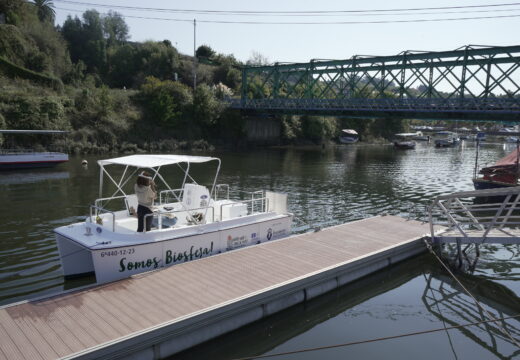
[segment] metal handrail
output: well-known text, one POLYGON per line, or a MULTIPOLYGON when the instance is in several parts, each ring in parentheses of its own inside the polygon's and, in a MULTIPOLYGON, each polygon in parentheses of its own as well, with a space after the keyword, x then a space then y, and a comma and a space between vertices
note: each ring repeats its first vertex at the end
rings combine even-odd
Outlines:
POLYGON ((218 199, 218 195, 221 188, 226 188, 227 190, 227 195, 226 199, 229 200, 230 192, 230 188, 229 184, 217 184, 215 187, 215 192, 214 197, 216 202, 218 199))
MULTIPOLYGON (((90 221, 92 224, 92 210, 95 209, 102 212, 108 213, 112 215, 112 231, 115 232, 115 220, 116 216, 114 212, 112 211, 107 210, 103 208, 99 207, 95 205, 90 205, 90 221)), ((97 211, 96 213, 96 217, 98 215, 97 211)))
MULTIPOLYGON (((432 239, 434 238, 434 225, 441 225, 441 221, 434 219, 434 212, 440 213, 439 217, 447 220, 448 230, 456 230, 464 237, 468 237, 468 230, 480 230, 483 234, 477 233, 484 241, 493 229, 499 230, 506 226, 514 226, 519 224, 517 220, 520 219, 519 215, 513 213, 520 210, 520 186, 502 189, 478 190, 474 191, 460 192, 447 195, 441 195, 436 198, 428 209, 430 222, 430 227, 432 239), (470 204, 464 202, 460 199, 473 199, 478 201, 479 198, 491 198, 504 197, 503 202, 484 203, 480 204, 476 203, 470 204)), ((443 225, 447 225, 444 221, 443 225)))
POLYGON ((177 199, 177 200, 181 201, 180 196, 179 197, 175 196, 175 194, 173 193, 177 192, 177 191, 182 193, 185 190, 183 189, 168 189, 159 192, 159 202, 162 206, 163 203, 162 198, 163 194, 170 193, 174 194, 174 195, 177 199))
POLYGON ((239 201, 231 203, 223 204, 220 205, 220 215, 222 219, 222 211, 223 207, 228 206, 233 206, 239 204, 244 204, 251 203, 251 214, 253 211, 254 202, 257 201, 255 202, 261 201, 262 207, 262 212, 266 212, 266 205, 268 200, 265 196, 261 198, 253 199, 249 200, 239 201))
MULTIPOLYGON (((162 216, 172 214, 178 213, 185 212, 189 213, 189 215, 193 217, 194 216, 190 213, 195 211, 207 210, 211 209, 212 221, 213 223, 214 221, 214 208, 211 206, 206 206, 208 207, 204 207, 186 210, 186 209, 177 210, 165 211, 154 211, 153 213, 147 214, 144 217, 143 222, 144 220, 144 225, 143 232, 147 232, 146 229, 146 219, 150 217, 158 216, 162 216)), ((159 226, 158 230, 162 230, 162 221, 157 222, 159 226)), ((206 214, 204 214, 204 217, 206 217, 206 214)))
POLYGON ((100 202, 105 201, 109 201, 117 199, 123 199, 127 197, 126 195, 122 195, 122 196, 109 197, 103 198, 99 198, 95 200, 94 206, 102 208, 101 207, 99 204, 100 202))

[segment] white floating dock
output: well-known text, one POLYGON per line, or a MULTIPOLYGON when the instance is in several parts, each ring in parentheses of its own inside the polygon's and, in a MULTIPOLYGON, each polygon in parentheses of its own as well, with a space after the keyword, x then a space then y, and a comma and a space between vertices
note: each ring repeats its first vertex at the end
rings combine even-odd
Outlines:
POLYGON ((421 239, 429 234, 429 225, 392 216, 383 216, 353 222, 254 246, 182 264, 111 283, 40 299, 12 304, 0 308, 0 359, 119 359, 160 359, 211 339, 298 303, 317 296, 411 256, 427 250, 421 239))

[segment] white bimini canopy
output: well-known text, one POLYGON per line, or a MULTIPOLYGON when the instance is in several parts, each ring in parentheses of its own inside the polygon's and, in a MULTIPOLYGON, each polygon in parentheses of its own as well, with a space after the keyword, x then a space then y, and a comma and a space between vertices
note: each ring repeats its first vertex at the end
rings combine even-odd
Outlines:
POLYGON ((159 154, 157 155, 132 155, 115 158, 112 159, 98 160, 98 164, 102 167, 106 165, 113 164, 143 168, 152 168, 181 163, 202 163, 220 159, 219 158, 198 156, 180 155, 173 155, 159 154))

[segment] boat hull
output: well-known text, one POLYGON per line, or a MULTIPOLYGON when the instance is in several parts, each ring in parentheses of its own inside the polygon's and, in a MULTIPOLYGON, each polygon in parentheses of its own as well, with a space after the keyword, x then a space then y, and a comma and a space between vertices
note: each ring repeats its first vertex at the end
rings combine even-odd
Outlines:
POLYGON ((20 169, 35 168, 52 167, 64 162, 68 162, 68 155, 61 153, 21 153, 17 154, 0 154, 0 170, 20 169))
MULTIPOLYGON (((110 241, 101 241, 96 230, 90 232, 93 244, 106 242, 106 246, 90 249, 82 244, 56 230, 56 237, 62 261, 63 271, 66 278, 76 277, 83 274, 95 273, 97 283, 105 283, 125 278, 136 274, 182 263, 256 244, 289 236, 292 215, 285 215, 263 221, 236 225, 222 229, 171 238, 163 240, 132 244, 127 241, 125 245, 117 246, 110 246, 110 241)), ((145 235, 138 233, 127 236, 138 238, 145 235)))
POLYGON ((394 142, 394 147, 398 149, 404 149, 402 150, 411 149, 415 149, 416 145, 415 142, 394 142))
POLYGON ((500 182, 493 181, 481 179, 473 179, 473 182, 475 190, 482 190, 491 189, 504 188, 517 186, 516 184, 512 184, 508 183, 500 182))
MULTIPOLYGON (((487 180, 481 179, 473 179, 473 182, 475 190, 484 190, 504 188, 513 187, 518 185, 515 184, 507 183, 487 180)), ((499 203, 505 200, 506 196, 490 196, 486 197, 481 197, 474 200, 479 203, 499 203)), ((513 201, 516 199, 516 195, 510 200, 513 201)))
POLYGON ((357 142, 358 140, 358 138, 350 137, 339 137, 339 139, 340 143, 345 144, 352 144, 357 142))

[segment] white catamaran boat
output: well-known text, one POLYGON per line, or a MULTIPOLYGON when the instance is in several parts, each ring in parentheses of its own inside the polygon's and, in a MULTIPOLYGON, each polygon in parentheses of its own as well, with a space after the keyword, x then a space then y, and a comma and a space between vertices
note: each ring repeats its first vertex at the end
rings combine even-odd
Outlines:
POLYGON ((85 221, 57 228, 55 232, 65 278, 95 273, 97 283, 104 283, 124 278, 139 273, 193 260, 242 247, 289 236, 292 219, 292 214, 287 211, 287 195, 268 191, 246 192, 247 200, 230 200, 230 190, 227 184, 216 184, 220 168, 220 159, 211 157, 176 155, 131 155, 122 157, 98 161, 100 168, 100 196, 90 208, 90 214, 85 221), (152 216, 154 225, 150 231, 137 232, 137 218, 134 214, 137 207, 137 195, 124 191, 133 187, 137 173, 143 169, 151 171, 154 181, 158 183, 158 195, 152 216), (195 163, 217 162, 217 170, 210 189, 197 183, 190 174, 190 166, 195 163), (110 197, 102 198, 104 178, 108 178, 116 189, 110 197), (180 188, 172 188, 166 180, 175 170, 181 175, 177 180, 180 188), (115 170, 109 174, 107 168, 115 170))

